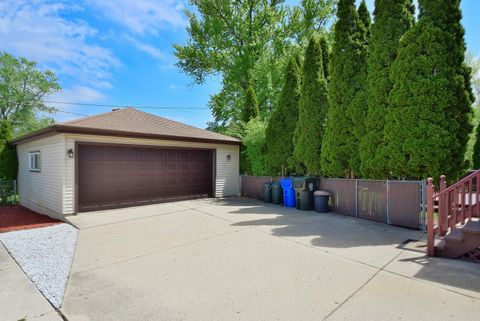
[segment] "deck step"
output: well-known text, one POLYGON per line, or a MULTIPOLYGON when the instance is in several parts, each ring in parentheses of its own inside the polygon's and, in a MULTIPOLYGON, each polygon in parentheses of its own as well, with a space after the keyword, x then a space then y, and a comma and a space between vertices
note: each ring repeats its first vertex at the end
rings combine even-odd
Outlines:
POLYGON ((463 232, 461 228, 456 228, 458 229, 453 229, 450 233, 445 236, 445 239, 446 241, 461 242, 464 240, 463 236, 463 232))
POLYGON ((464 225, 463 230, 464 233, 475 234, 476 234, 480 235, 480 221, 469 221, 468 223, 464 225))

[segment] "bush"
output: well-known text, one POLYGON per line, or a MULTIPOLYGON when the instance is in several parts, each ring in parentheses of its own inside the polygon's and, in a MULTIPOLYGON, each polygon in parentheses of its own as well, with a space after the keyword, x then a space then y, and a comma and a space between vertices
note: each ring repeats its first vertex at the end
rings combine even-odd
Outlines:
POLYGON ((246 126, 245 131, 243 142, 245 147, 245 154, 251 169, 252 174, 257 176, 266 174, 265 158, 266 148, 266 143, 265 134, 267 123, 259 118, 258 117, 249 121, 246 126))
POLYGON ((10 145, 0 145, 0 180, 15 180, 17 175, 18 165, 17 157, 16 155, 16 151, 14 147, 10 145))

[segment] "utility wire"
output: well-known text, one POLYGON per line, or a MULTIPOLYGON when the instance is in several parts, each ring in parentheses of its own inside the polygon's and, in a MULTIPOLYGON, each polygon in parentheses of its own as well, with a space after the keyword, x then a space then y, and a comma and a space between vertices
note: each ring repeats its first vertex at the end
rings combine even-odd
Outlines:
POLYGON ((86 103, 72 102, 60 101, 42 101, 45 103, 54 104, 75 105, 93 107, 100 107, 119 108, 123 108, 130 107, 142 109, 189 109, 206 110, 210 108, 204 107, 182 106, 157 106, 153 105, 149 106, 122 105, 112 104, 108 104, 86 103))

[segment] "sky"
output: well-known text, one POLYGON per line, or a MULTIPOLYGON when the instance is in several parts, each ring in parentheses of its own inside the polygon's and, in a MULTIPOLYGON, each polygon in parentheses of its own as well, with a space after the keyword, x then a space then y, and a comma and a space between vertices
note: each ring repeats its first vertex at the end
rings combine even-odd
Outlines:
MULTIPOLYGON (((207 106, 210 96, 220 90, 220 78, 211 76, 203 85, 196 85, 175 66, 175 58, 172 43, 184 44, 188 41, 186 29, 187 25, 183 10, 188 7, 187 1, 176 0, 0 0, 0 50, 36 61, 41 69, 53 69, 63 90, 44 100, 52 102, 74 102, 80 105, 54 104, 61 111, 54 116, 57 122, 79 117, 67 112, 88 115, 109 111, 113 107, 87 106, 81 104, 100 104, 130 106, 146 106, 169 107, 162 109, 142 109, 157 115, 203 128, 213 119, 207 106)), ((477 18, 480 8, 480 0, 462 0, 463 26, 466 31, 467 49, 475 55, 480 56, 480 24, 477 18)), ((373 0, 367 0, 368 8, 373 11, 373 0)), ((287 3, 296 3, 291 0, 287 3)))

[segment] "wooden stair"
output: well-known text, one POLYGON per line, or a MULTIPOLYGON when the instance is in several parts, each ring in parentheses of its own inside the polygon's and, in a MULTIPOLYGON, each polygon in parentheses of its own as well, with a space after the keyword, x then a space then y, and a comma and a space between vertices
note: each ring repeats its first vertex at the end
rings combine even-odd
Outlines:
POLYGON ((445 235, 446 236, 437 237, 435 241, 435 256, 450 258, 452 259, 461 257, 467 253, 477 249, 480 247, 480 220, 471 220, 462 226, 458 226, 445 235))

